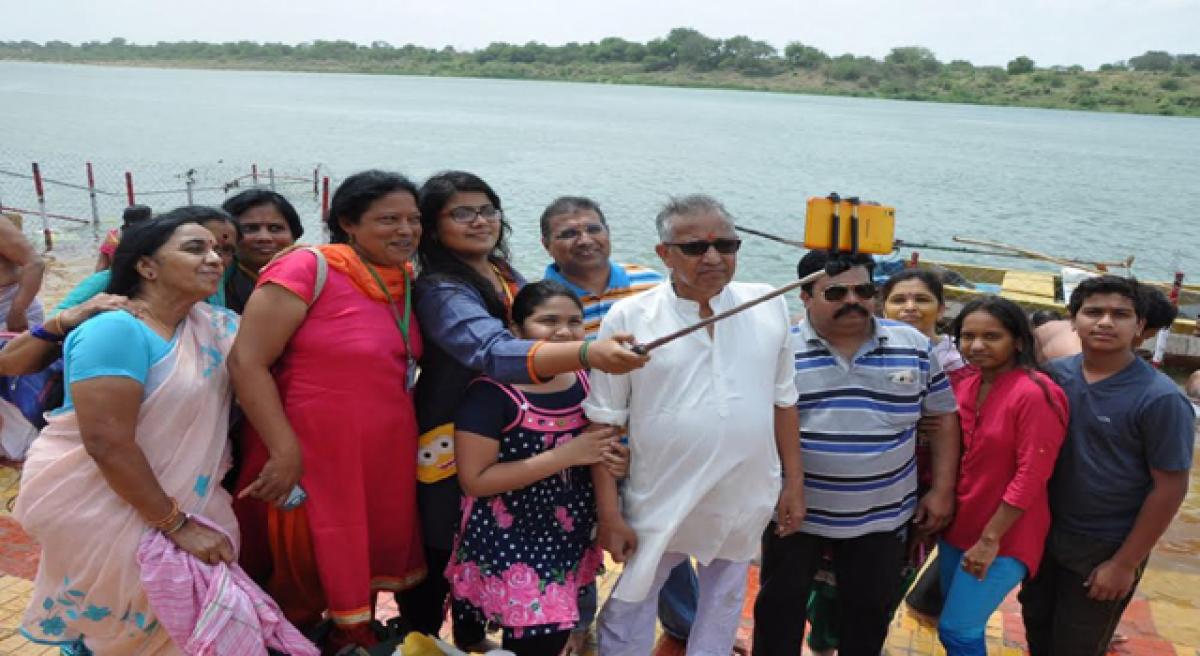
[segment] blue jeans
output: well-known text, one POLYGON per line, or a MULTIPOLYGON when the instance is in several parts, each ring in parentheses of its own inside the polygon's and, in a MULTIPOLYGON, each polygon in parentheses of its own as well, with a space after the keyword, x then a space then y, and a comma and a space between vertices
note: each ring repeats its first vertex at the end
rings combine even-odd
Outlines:
POLYGON ((986 656, 985 630, 989 618, 1003 600, 1025 577, 1027 570, 1025 565, 1012 557, 1000 556, 993 561, 983 581, 962 570, 961 563, 964 551, 940 540, 938 544, 938 559, 944 603, 938 626, 939 638, 949 656, 986 656))

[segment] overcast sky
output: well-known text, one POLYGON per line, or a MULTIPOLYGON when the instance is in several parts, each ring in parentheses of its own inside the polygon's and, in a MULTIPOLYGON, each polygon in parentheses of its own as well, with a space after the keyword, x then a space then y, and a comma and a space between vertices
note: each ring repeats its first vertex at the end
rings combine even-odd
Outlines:
POLYGON ((297 42, 318 39, 344 39, 364 43, 382 39, 390 43, 474 49, 495 41, 522 43, 533 40, 554 45, 618 36, 639 42, 665 35, 672 27, 689 26, 715 38, 744 34, 780 47, 797 40, 835 55, 847 52, 882 57, 894 46, 919 45, 932 49, 940 60, 965 59, 977 64, 1001 64, 1018 55, 1028 55, 1040 65, 1079 64, 1091 68, 1153 49, 1174 52, 1200 52, 1200 0, 719 0, 607 0, 587 2, 559 0, 225 0, 0 0, 0 40, 67 41, 107 40, 118 35, 137 43, 182 40, 223 41, 239 40, 297 42))

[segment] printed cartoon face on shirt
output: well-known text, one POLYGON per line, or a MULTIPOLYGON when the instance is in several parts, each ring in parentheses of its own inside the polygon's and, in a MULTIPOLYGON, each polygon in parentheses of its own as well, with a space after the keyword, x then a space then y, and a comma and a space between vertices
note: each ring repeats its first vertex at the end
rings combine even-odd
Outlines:
POLYGON ((454 427, 452 423, 447 423, 436 427, 418 437, 417 468, 417 478, 419 482, 428 484, 438 482, 456 474, 456 463, 453 447, 454 443, 453 439, 454 427))

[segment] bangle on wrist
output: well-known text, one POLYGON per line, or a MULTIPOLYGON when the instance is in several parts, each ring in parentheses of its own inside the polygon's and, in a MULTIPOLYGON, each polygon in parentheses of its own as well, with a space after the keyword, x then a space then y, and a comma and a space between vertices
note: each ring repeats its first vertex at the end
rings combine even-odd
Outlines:
POLYGON ((547 381, 539 376, 536 370, 535 363, 535 357, 537 352, 546 342, 546 340, 538 340, 531 348, 527 356, 527 368, 530 380, 534 384, 541 384, 547 381))
POLYGON ((180 512, 178 521, 172 526, 165 529, 161 529, 162 534, 165 536, 169 536, 181 530, 186 525, 190 518, 188 514, 180 512))
POLYGON ((177 500, 171 497, 171 509, 165 516, 157 520, 149 521, 150 526, 161 531, 176 525, 182 513, 177 500))
POLYGON ((578 357, 580 363, 583 369, 587 370, 591 368, 588 356, 588 351, 590 343, 586 338, 582 343, 579 350, 578 357))
POLYGON ((62 314, 61 312, 55 315, 46 323, 49 324, 54 323, 57 328, 57 333, 62 337, 59 339, 65 338, 70 331, 64 327, 61 318, 62 314))

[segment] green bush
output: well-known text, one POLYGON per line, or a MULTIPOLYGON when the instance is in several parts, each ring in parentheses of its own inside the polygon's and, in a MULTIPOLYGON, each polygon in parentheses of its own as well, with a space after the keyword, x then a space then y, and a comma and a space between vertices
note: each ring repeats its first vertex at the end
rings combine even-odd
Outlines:
POLYGON ((1009 61, 1006 68, 1009 75, 1019 75, 1029 73, 1033 71, 1035 67, 1034 61, 1025 56, 1021 56, 1009 61))

